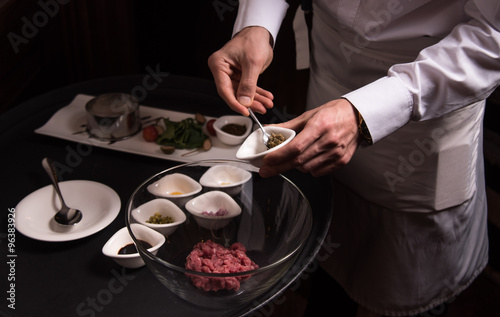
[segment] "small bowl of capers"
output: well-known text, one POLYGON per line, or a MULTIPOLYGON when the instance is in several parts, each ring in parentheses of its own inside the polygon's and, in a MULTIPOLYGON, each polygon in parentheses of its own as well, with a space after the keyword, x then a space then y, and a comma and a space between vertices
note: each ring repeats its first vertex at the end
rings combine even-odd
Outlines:
POLYGON ((249 135, 237 151, 236 156, 239 159, 244 160, 257 167, 261 167, 264 156, 284 146, 288 143, 295 137, 296 133, 294 130, 270 125, 263 128, 271 137, 267 145, 263 141, 263 134, 261 129, 257 129, 249 135))
POLYGON ((180 225, 186 221, 186 215, 176 204, 167 199, 161 198, 157 198, 141 205, 132 211, 132 215, 135 220, 141 224, 155 230, 164 235, 170 235, 174 233, 180 225))

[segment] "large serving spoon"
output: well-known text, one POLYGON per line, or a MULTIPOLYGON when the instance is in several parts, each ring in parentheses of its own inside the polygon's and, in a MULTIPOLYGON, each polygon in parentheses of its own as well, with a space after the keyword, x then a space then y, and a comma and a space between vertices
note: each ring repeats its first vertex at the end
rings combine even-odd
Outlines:
POLYGON ((48 158, 44 158, 42 161, 42 165, 45 170, 50 177, 53 183, 55 189, 60 199, 61 203, 61 208, 54 217, 55 221, 60 224, 65 225, 73 225, 79 222, 82 218, 82 214, 80 210, 73 208, 67 206, 64 200, 59 187, 58 182, 58 176, 52 159, 48 158))
POLYGON ((263 127, 253 112, 250 108, 248 108, 249 114, 258 125, 260 128, 263 134, 262 138, 263 140, 264 145, 269 149, 269 144, 268 146, 270 136, 264 129, 263 127))

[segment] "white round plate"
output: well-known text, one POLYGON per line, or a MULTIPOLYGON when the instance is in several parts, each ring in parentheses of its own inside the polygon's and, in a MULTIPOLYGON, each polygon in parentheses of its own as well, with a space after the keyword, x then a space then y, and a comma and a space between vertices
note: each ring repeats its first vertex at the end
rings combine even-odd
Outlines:
POLYGON ((26 197, 16 206, 16 229, 24 235, 37 240, 55 242, 76 240, 93 234, 101 230, 110 224, 118 216, 121 206, 120 198, 114 190, 103 184, 91 181, 81 180, 59 182, 60 188, 65 201, 68 206, 81 210, 83 216, 80 222, 72 226, 64 226, 56 223, 53 217, 60 207, 60 201, 52 184, 37 190, 26 197))

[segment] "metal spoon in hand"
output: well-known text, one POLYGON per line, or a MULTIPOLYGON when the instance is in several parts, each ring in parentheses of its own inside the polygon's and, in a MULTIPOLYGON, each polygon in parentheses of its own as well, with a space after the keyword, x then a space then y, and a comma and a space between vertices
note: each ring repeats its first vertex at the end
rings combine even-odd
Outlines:
POLYGON ((55 221, 60 224, 65 225, 73 225, 79 222, 82 218, 82 214, 80 210, 72 208, 67 206, 63 199, 61 192, 58 185, 58 178, 54 164, 52 159, 48 158, 44 158, 42 161, 42 165, 45 170, 50 177, 61 202, 61 208, 54 217, 55 221))
POLYGON ((270 136, 264 129, 263 127, 253 112, 249 107, 248 110, 250 115, 260 128, 263 134, 262 139, 263 137, 263 141, 267 149, 268 148, 269 150, 269 146, 268 144, 270 136))

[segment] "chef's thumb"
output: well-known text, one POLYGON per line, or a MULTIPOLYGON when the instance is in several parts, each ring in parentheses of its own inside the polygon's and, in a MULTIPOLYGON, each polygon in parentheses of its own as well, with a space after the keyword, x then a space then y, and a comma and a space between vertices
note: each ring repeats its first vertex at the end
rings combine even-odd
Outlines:
POLYGON ((260 73, 256 67, 249 67, 248 71, 243 70, 241 78, 238 86, 237 95, 237 99, 239 103, 246 107, 250 107, 253 102, 256 90, 258 77, 260 73))

